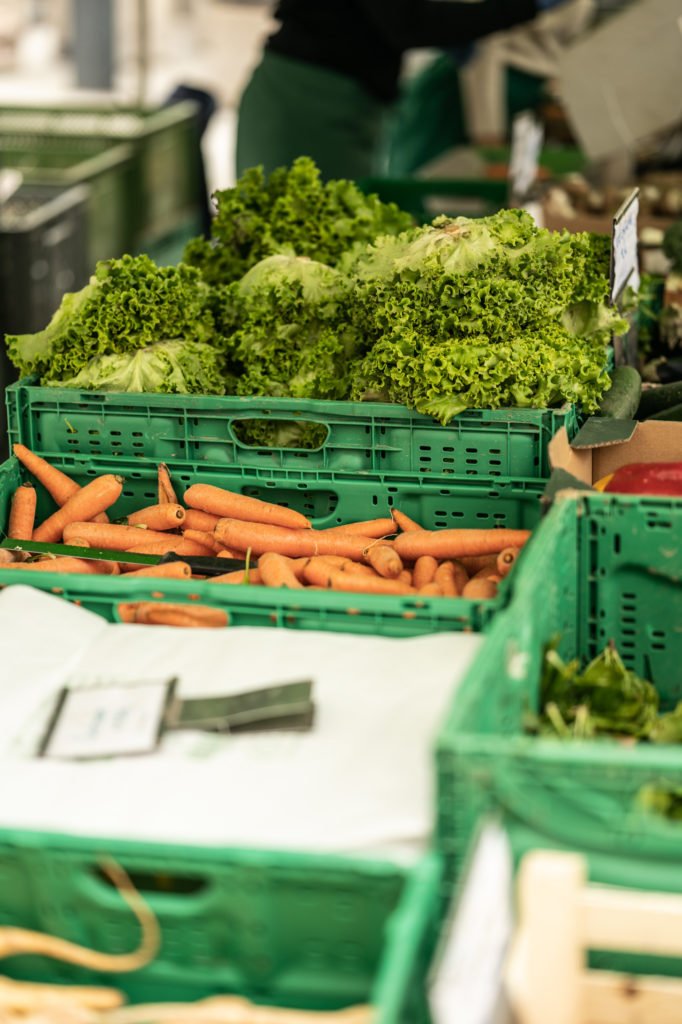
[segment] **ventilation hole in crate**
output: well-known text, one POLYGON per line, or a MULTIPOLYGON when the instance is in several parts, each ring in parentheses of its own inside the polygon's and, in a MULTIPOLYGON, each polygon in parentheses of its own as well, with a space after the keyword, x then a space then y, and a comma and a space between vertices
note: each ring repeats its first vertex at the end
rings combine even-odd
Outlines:
POLYGON ((184 482, 188 483, 192 482, 192 478, 190 474, 179 474, 179 479, 183 481, 184 482))
POLYGON ((478 449, 476 448, 466 448, 465 451, 468 454, 476 454, 478 453, 478 449))
POLYGON ((647 527, 651 529, 663 529, 668 530, 673 528, 673 523, 669 520, 652 519, 647 521, 647 527))
POLYGON ((442 517, 447 517, 447 511, 443 510, 436 510, 434 513, 435 516, 442 517))
POLYGON ((420 456, 418 460, 422 463, 429 463, 433 460, 431 460, 431 456, 420 456))
POLYGON ((440 489, 438 494, 445 496, 450 496, 451 492, 449 489, 440 489))
POLYGON ((621 607, 623 612, 636 612, 637 608, 636 609, 636 605, 630 604, 622 604, 621 607))
POLYGON ((387 489, 388 493, 394 493, 392 494, 398 493, 398 488, 394 486, 389 486, 387 489))
POLYGON ((93 428, 88 430, 88 435, 92 436, 95 435, 99 435, 100 431, 96 429, 93 428))
POLYGON ((454 452, 454 447, 450 446, 443 446, 442 451, 445 452, 454 452))
POLYGON ((666 650, 666 644, 661 642, 656 642, 651 644, 651 646, 653 650, 662 651, 666 650))
POLYGON ((144 448, 144 442, 138 441, 134 442, 132 442, 132 447, 135 448, 144 448))
POLYGON ((372 505, 377 506, 379 502, 379 499, 377 495, 373 495, 372 498, 372 505))
POLYGON ((143 437, 143 433, 140 431, 133 431, 131 436, 136 437, 143 437))
POLYGON ((157 499, 158 497, 158 492, 152 491, 147 491, 149 492, 144 492, 143 497, 153 499, 157 499))
POLYGON ((436 519, 435 521, 434 519, 434 526, 437 528, 443 528, 447 527, 447 520, 440 519, 436 519))
POLYGON ((477 512, 476 514, 476 518, 479 519, 484 519, 484 520, 489 518, 489 513, 485 512, 477 512))
POLYGON ((477 465, 478 461, 477 459, 467 459, 465 460, 467 465, 477 465))
POLYGON ((464 518, 464 512, 460 510, 454 510, 450 513, 450 517, 459 519, 464 518))
POLYGON ((111 430, 110 432, 111 436, 121 436, 121 431, 115 430, 111 430))
POLYGON ((635 644, 634 641, 628 640, 623 640, 621 643, 621 647, 627 650, 631 650, 635 648, 635 644))
POLYGON ((493 519, 502 521, 507 519, 506 518, 506 514, 503 512, 496 512, 492 514, 493 519))
POLYGON ((621 553, 621 537, 619 534, 615 534, 613 538, 613 543, 614 553, 617 555, 621 553))
POLYGON ((431 446, 429 445, 420 445, 419 448, 420 451, 431 451, 431 446))
POLYGON ((622 622, 628 624, 636 624, 636 618, 629 616, 623 616, 622 618, 622 622))
POLYGON ((241 489, 244 495, 271 501, 275 500, 278 505, 293 508, 313 518, 322 518, 332 514, 338 505, 338 495, 332 491, 308 491, 304 494, 293 488, 278 488, 274 496, 271 489, 266 486, 250 485, 241 489))
POLYGON ((497 459, 490 459, 488 463, 492 466, 501 466, 501 460, 497 459))
POLYGON ((122 442, 114 441, 111 442, 111 447, 114 448, 121 448, 122 446, 122 442))
POLYGON ((494 448, 490 448, 489 450, 490 454, 496 455, 500 455, 502 453, 500 449, 494 448))
POLYGON ((655 638, 660 639, 664 639, 666 636, 666 632, 661 630, 652 630, 652 631, 651 635, 655 638))

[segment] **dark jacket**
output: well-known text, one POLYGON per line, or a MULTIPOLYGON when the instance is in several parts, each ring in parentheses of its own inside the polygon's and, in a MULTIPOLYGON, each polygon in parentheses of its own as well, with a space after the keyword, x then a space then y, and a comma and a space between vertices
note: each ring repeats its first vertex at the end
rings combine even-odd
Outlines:
POLYGON ((282 25, 268 41, 267 48, 282 55, 327 68, 355 79, 374 97, 389 102, 396 97, 402 58, 405 51, 415 48, 434 47, 445 49, 465 45, 481 37, 532 19, 538 11, 536 0, 412 0, 280 0, 274 15, 282 25))

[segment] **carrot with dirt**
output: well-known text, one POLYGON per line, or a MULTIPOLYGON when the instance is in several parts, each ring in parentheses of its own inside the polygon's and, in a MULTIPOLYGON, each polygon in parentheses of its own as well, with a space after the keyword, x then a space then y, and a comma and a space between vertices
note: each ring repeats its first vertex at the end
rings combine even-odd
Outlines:
POLYGON ((168 502, 147 507, 130 514, 127 518, 127 525, 132 526, 140 526, 160 532, 172 530, 181 529, 185 519, 186 511, 181 505, 168 502))
POLYGON ((299 512, 272 503, 206 484, 195 484, 188 488, 184 496, 185 505, 226 518, 241 520, 247 522, 294 529, 306 529, 311 527, 310 521, 299 512))
POLYGON ((530 531, 500 528, 498 529, 446 529, 438 531, 423 530, 400 534, 393 542, 395 550, 404 560, 414 561, 422 555, 429 554, 439 559, 460 559, 464 556, 472 555, 497 554, 506 547, 511 546, 522 547, 530 536, 530 531))
POLYGON ((53 543, 61 540, 65 528, 71 523, 91 520, 96 515, 111 507, 120 497, 124 481, 122 477, 111 474, 106 474, 92 480, 69 498, 65 504, 43 522, 34 532, 33 540, 41 542, 53 543))
POLYGON ((258 564, 259 574, 264 585, 270 587, 284 587, 292 589, 301 589, 302 585, 294 573, 291 564, 292 560, 274 552, 268 552, 259 557, 258 564))
POLYGON ((57 557, 28 562, 18 562, 7 565, 3 565, 3 569, 11 571, 36 572, 55 572, 73 574, 84 574, 97 575, 98 571, 94 562, 71 556, 55 556, 57 557))
POLYGON ((216 528, 216 536, 228 549, 244 551, 250 548, 255 557, 271 551, 294 558, 325 554, 339 555, 361 561, 365 550, 374 543, 374 539, 352 534, 327 534, 321 531, 289 529, 279 526, 248 522, 226 518, 220 521, 216 528))
MULTIPOLYGON (((63 506, 67 500, 81 489, 79 484, 66 474, 54 467, 44 459, 33 452, 25 446, 17 443, 13 445, 13 452, 15 456, 45 489, 59 507, 63 506)), ((108 522, 108 517, 104 511, 97 516, 97 521, 108 522)))
POLYGON ((404 569, 403 563, 399 556, 392 547, 384 543, 374 543, 368 547, 363 554, 366 561, 375 571, 380 576, 391 579, 396 579, 404 569))
POLYGON ((33 534, 37 499, 35 487, 32 483, 27 482, 20 485, 15 491, 12 499, 7 534, 9 538, 19 540, 32 540, 33 534))
POLYGON ((141 577, 146 577, 176 579, 190 579, 192 575, 191 567, 186 563, 181 561, 175 561, 167 563, 151 566, 149 566, 126 573, 126 579, 141 577))
POLYGON ((190 508, 185 510, 185 517, 180 527, 183 531, 189 529, 212 533, 221 517, 196 509, 190 508))
POLYGON ((178 499, 172 484, 168 468, 165 463, 160 463, 157 471, 158 493, 158 505, 169 504, 175 505, 179 504, 178 499))
POLYGON ((368 520, 331 527, 319 531, 327 534, 340 533, 345 533, 360 534, 364 536, 379 539, 392 535, 397 531, 393 520, 389 518, 380 518, 378 519, 368 520))
POLYGON ((424 529, 421 525, 397 509, 392 509, 391 514, 395 524, 397 525, 402 532, 413 532, 420 531, 424 529))
MULTIPOLYGON (((148 543, 156 541, 165 542, 169 539, 166 532, 148 530, 142 527, 137 527, 115 524, 98 524, 90 522, 74 522, 67 525, 64 530, 64 543, 73 544, 76 539, 86 540, 92 548, 104 550, 125 551, 140 543, 148 543)), ((179 542, 183 539, 179 536, 175 539, 179 542)))

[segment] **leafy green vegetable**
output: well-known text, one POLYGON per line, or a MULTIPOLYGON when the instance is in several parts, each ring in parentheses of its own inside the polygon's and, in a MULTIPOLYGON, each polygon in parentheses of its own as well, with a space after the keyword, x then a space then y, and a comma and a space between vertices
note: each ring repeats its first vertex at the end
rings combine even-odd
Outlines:
POLYGON ((551 646, 546 652, 540 699, 541 714, 528 720, 527 726, 529 731, 566 738, 587 738, 606 734, 648 739, 661 721, 658 717, 659 696, 654 686, 626 668, 614 647, 609 646, 581 672, 578 658, 566 664, 551 646))
POLYGON ((184 261, 199 268, 205 281, 214 284, 227 284, 241 278, 245 272, 265 257, 288 250, 332 266, 355 244, 372 242, 379 234, 392 234, 406 229, 413 219, 394 204, 383 204, 376 195, 364 195, 353 182, 343 180, 323 181, 312 159, 301 157, 288 168, 278 168, 266 179, 261 167, 247 170, 232 189, 216 192, 217 214, 213 222, 211 240, 195 239, 187 245, 184 261))
MULTIPOLYGON (((219 341, 210 307, 210 289, 200 279, 197 270, 184 266, 157 267, 148 256, 139 255, 98 263, 93 278, 80 292, 65 295, 59 308, 46 328, 34 335, 10 336, 7 340, 10 359, 24 375, 39 375, 42 383, 74 381, 96 356, 128 355, 161 341, 214 342, 219 341)), ((200 376, 193 370, 190 376, 198 381, 200 376)))
POLYGON ((191 394, 225 394, 225 388, 221 357, 215 348, 203 342, 179 341, 162 341, 134 352, 95 356, 72 378, 59 381, 48 381, 49 385, 105 391, 191 394))
POLYGON ((345 259, 342 266, 356 282, 352 313, 354 324, 366 335, 371 346, 365 358, 353 367, 351 398, 396 401, 437 418, 443 425, 466 408, 537 407, 554 406, 565 401, 579 402, 587 412, 594 411, 609 383, 604 346, 611 334, 628 328, 616 311, 606 306, 608 287, 608 250, 601 237, 540 230, 523 210, 504 210, 480 220, 438 218, 432 226, 385 238, 345 259))
POLYGON ((642 810, 667 818, 672 821, 682 821, 682 787, 650 784, 642 787, 637 794, 636 803, 642 810))

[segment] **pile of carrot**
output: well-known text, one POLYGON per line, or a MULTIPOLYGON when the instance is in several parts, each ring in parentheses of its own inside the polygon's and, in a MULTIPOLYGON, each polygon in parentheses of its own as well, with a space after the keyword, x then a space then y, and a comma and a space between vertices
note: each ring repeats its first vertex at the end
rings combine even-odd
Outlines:
POLYGON ((7 535, 13 539, 64 543, 73 546, 121 552, 121 561, 97 561, 84 557, 50 556, 27 558, 22 552, 0 549, 2 567, 26 571, 123 574, 128 578, 148 576, 184 579, 192 578, 191 566, 183 561, 141 568, 125 560, 125 552, 245 559, 249 568, 212 577, 213 584, 245 584, 296 589, 309 588, 372 594, 491 599, 530 535, 529 531, 500 528, 427 530, 395 508, 390 516, 316 530, 305 516, 294 510, 208 484, 194 484, 187 489, 180 504, 165 464, 158 466, 158 503, 138 510, 121 522, 110 523, 106 514, 122 494, 123 478, 107 473, 82 486, 19 443, 13 453, 54 499, 58 510, 36 526, 36 492, 31 482, 20 485, 13 496, 7 535))

